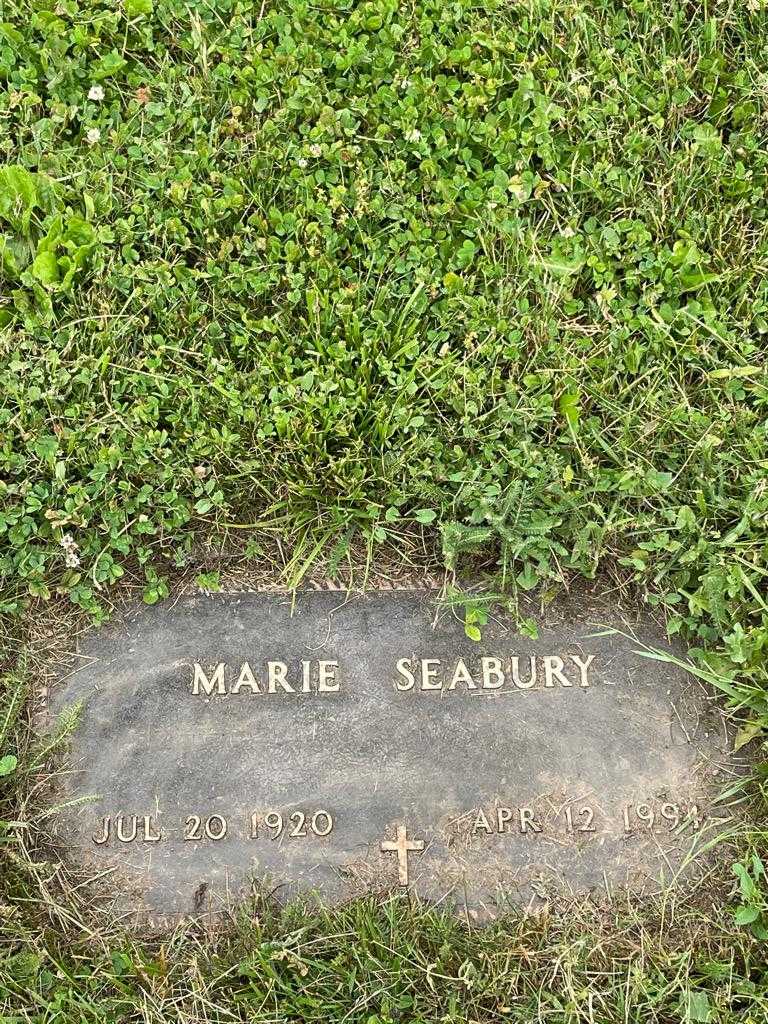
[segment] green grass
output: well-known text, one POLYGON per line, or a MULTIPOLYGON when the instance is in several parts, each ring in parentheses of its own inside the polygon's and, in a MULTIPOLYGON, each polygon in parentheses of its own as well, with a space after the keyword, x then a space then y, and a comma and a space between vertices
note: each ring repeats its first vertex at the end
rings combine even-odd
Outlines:
POLYGON ((187 930, 151 943, 70 943, 67 948, 22 946, 5 961, 13 976, 1 1010, 12 1020, 112 1021, 133 1020, 158 1024, 170 1021, 360 1021, 369 1024, 446 1021, 594 1022, 598 1024, 623 1024, 627 1021, 756 1022, 768 1019, 768 973, 763 955, 724 941, 717 919, 707 915, 697 921, 698 949, 691 950, 682 936, 662 944, 658 935, 640 924, 631 908, 623 908, 603 942, 595 942, 578 915, 555 927, 547 918, 471 931, 432 910, 408 906, 402 899, 383 905, 364 902, 339 913, 307 917, 296 912, 234 924, 225 937, 187 930))
POLYGON ((262 564, 277 548, 285 582, 296 586, 318 559, 341 573, 353 548, 371 561, 483 570, 495 591, 535 590, 547 601, 573 576, 606 573, 663 613, 719 687, 764 766, 768 719, 768 398, 765 353, 768 324, 768 12, 762 0, 705 3, 434 0, 257 4, 170 0, 0 2, 0 639, 9 673, 0 683, 0 820, 0 877, 0 1013, 12 1020, 339 1020, 754 1021, 766 1019, 764 970, 749 931, 766 922, 765 833, 757 829, 736 855, 743 870, 718 919, 682 941, 668 920, 602 929, 601 921, 518 922, 472 933, 401 904, 253 926, 210 942, 194 933, 149 946, 89 937, 55 868, 40 868, 46 838, 39 811, 44 764, 29 745, 29 678, 18 663, 35 619, 62 599, 103 620, 118 582, 137 581, 149 603, 165 597, 178 571, 205 571, 205 586, 216 586, 216 564, 200 554, 206 541, 262 564))

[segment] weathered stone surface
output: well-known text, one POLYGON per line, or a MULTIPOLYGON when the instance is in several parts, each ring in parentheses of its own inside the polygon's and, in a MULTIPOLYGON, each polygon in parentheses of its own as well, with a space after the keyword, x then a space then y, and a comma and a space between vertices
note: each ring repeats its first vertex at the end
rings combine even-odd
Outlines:
POLYGON ((83 717, 73 739, 65 796, 96 798, 60 813, 58 832, 74 858, 98 871, 115 868, 111 880, 128 907, 158 915, 221 909, 256 885, 283 895, 315 891, 326 901, 403 884, 422 895, 488 913, 505 900, 524 901, 536 893, 631 885, 671 876, 697 828, 705 827, 716 774, 727 745, 721 724, 692 677, 669 663, 640 656, 644 646, 665 648, 660 630, 603 607, 571 609, 534 641, 517 634, 509 621, 493 617, 479 643, 469 640, 456 613, 438 609, 432 592, 390 592, 348 597, 335 591, 288 596, 264 593, 189 597, 151 609, 142 608, 84 641, 78 666, 51 694, 53 713, 82 699, 83 717))

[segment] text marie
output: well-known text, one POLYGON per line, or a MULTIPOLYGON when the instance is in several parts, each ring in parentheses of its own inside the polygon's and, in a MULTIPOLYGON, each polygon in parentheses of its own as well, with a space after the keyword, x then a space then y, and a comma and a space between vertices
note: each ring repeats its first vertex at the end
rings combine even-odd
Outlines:
POLYGON ((481 657, 469 667, 462 657, 448 662, 435 658, 402 658, 396 664, 395 688, 399 691, 421 690, 426 691, 530 689, 564 687, 589 687, 590 681, 588 671, 596 655, 567 654, 562 657, 554 655, 542 656, 481 657))
POLYGON ((207 669, 198 662, 194 663, 190 690, 192 695, 223 696, 228 694, 325 693, 337 693, 341 690, 338 675, 338 661, 320 661, 302 660, 295 670, 291 671, 286 663, 281 661, 268 661, 252 665, 246 661, 233 668, 222 662, 207 669))

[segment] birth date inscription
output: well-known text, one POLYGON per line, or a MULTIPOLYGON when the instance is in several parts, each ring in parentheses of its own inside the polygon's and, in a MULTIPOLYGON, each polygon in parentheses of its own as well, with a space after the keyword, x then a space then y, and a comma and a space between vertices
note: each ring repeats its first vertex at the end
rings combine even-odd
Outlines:
POLYGON ((643 655, 667 647, 662 631, 647 620, 608 605, 566 607, 541 627, 536 641, 516 633, 514 622, 495 613, 478 642, 466 638, 460 617, 426 591, 361 595, 313 592, 295 596, 270 593, 185 597, 170 607, 143 608, 85 638, 76 667, 53 692, 51 714, 82 700, 82 721, 74 736, 57 830, 71 857, 118 882, 116 899, 138 915, 216 912, 261 887, 284 898, 299 894, 328 902, 394 887, 486 914, 544 891, 556 894, 612 886, 649 887, 670 870, 711 827, 718 772, 728 765, 728 740, 705 692, 676 664, 643 655))
MULTIPOLYGON (((248 838, 255 839, 267 836, 273 840, 285 836, 292 839, 312 836, 327 837, 333 829, 333 819, 329 811, 319 810, 314 813, 294 810, 289 813, 270 811, 263 814, 255 811, 250 815, 248 825, 248 838)), ((100 819, 98 832, 92 836, 92 841, 99 846, 109 843, 111 839, 124 843, 140 841, 147 842, 159 842, 168 836, 152 814, 136 815, 119 815, 113 817, 109 815, 100 819)), ((219 814, 208 815, 190 814, 184 817, 183 827, 170 825, 171 833, 181 831, 184 841, 223 840, 230 831, 229 819, 219 814)))

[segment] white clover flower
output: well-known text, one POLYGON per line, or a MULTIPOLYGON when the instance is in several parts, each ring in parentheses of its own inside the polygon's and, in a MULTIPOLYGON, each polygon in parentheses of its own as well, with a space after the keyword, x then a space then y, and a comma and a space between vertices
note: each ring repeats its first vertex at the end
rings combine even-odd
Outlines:
POLYGON ((73 537, 70 533, 66 533, 61 537, 60 542, 65 554, 65 563, 68 568, 77 568, 80 564, 80 559, 77 553, 78 546, 73 537))
POLYGON ((307 159, 303 158, 298 158, 297 163, 298 167, 303 169, 307 167, 308 163, 307 159))
POLYGON ((420 131, 416 128, 412 128, 405 132, 404 138, 405 136, 406 141, 413 142, 418 142, 422 136, 420 131))
POLYGON ((86 140, 89 145, 94 145, 100 141, 101 135, 100 129, 94 127, 89 129, 86 134, 86 140))
POLYGON ((310 146, 309 152, 313 158, 319 158, 322 154, 322 146, 319 144, 314 144, 310 146))
POLYGON ((105 93, 103 87, 99 85, 92 85, 88 93, 88 99, 95 102, 101 102, 105 97, 105 93))

